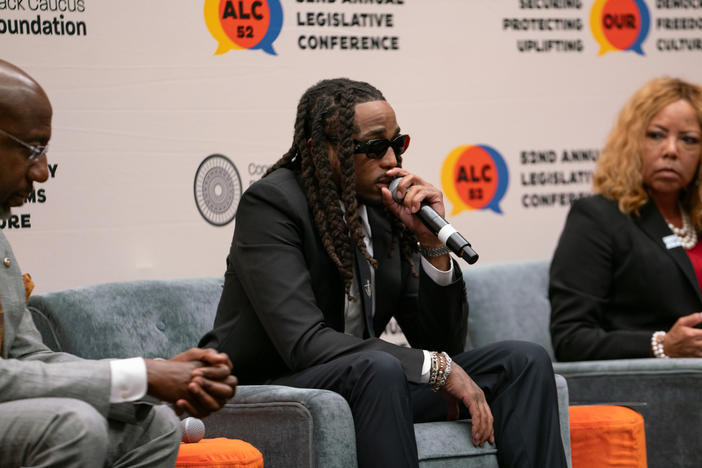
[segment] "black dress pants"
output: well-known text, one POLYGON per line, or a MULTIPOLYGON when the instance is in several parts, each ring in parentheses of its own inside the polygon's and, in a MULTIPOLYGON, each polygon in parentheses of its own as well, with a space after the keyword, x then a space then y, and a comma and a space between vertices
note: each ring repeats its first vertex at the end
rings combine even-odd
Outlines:
MULTIPOLYGON (((295 374, 276 379, 270 383, 297 387, 326 389, 340 393, 348 402, 354 418, 359 468, 379 467, 388 468, 406 468, 419 466, 413 423, 418 422, 440 421, 446 419, 446 408, 444 400, 426 384, 408 383, 400 361, 390 354, 380 351, 367 351, 341 357, 330 362, 309 368, 295 374)), ((482 389, 493 414, 498 461, 501 467, 563 468, 567 466, 560 433, 555 382, 551 362, 546 352, 539 346, 528 342, 506 341, 451 356, 482 389)), ((461 418, 470 418, 467 409, 461 405, 461 418)))

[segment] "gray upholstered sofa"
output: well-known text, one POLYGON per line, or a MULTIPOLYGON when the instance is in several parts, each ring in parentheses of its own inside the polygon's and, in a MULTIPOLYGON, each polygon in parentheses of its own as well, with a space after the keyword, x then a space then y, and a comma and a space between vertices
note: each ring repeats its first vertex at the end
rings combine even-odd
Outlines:
MULTIPOLYGON (((196 279, 103 284, 60 291, 32 297, 29 303, 36 323, 45 341, 52 349, 66 351, 88 358, 141 356, 152 357, 168 357, 195 345, 212 324, 222 285, 219 279, 201 278, 196 279)), ((266 468, 293 467, 347 468, 356 466, 355 441, 352 417, 346 401, 334 392, 274 386, 240 386, 234 399, 221 411, 205 419, 207 437, 224 436, 245 439, 263 452, 266 468)), ((415 427, 422 467, 497 467, 495 447, 474 448, 470 441, 470 421, 419 423, 415 427)), ((564 378, 557 376, 563 442, 569 456, 568 393, 564 378)), ((521 320, 515 316, 505 321, 483 321, 473 332, 474 337, 493 335, 503 327, 521 320)), ((469 270, 473 279, 482 270, 469 270)), ((478 311, 483 305, 475 303, 470 306, 478 311)))
MULTIPOLYGON (((702 391, 702 359, 665 359, 641 359, 577 362, 554 362, 554 371, 567 379, 570 404, 619 403, 639 411, 644 416, 648 464, 649 468, 698 467, 702 464, 702 438, 699 431, 702 426, 702 404, 699 399, 702 391)), ((544 346, 555 361, 548 328, 550 312, 548 297, 548 261, 518 263, 490 265, 464 269, 464 273, 470 305, 469 324, 469 338, 472 345, 479 346, 506 339, 521 339, 536 342, 544 346)))

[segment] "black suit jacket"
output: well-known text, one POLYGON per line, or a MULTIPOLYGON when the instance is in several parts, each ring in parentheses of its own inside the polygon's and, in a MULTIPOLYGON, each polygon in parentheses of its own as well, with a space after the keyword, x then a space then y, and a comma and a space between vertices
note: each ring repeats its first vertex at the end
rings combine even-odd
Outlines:
POLYGON ((382 350, 400 358, 409 381, 418 381, 423 360, 421 349, 444 350, 452 354, 463 351, 467 328, 467 306, 460 269, 454 262, 455 280, 446 287, 438 286, 416 265, 420 278, 412 277, 409 266, 401 261, 397 244, 390 257, 391 244, 390 225, 377 208, 367 207, 372 232, 374 255, 380 264, 375 276, 376 304, 373 327, 378 337, 391 317, 395 317, 413 348, 403 348, 375 338, 362 339, 344 333, 344 285, 336 267, 324 249, 310 214, 306 198, 295 173, 287 169, 279 169, 251 186, 244 194, 238 207, 235 231, 227 264, 224 287, 213 329, 201 341, 201 346, 214 347, 228 354, 233 361, 235 374, 243 384, 260 383, 329 361, 340 356, 364 350, 382 350))
POLYGON ((658 330, 667 331, 679 317, 702 310, 702 297, 697 279, 688 256, 682 247, 667 249, 662 239, 672 233, 654 203, 650 201, 641 208, 639 216, 621 214, 616 202, 598 195, 578 200, 573 204, 553 259, 550 272, 551 332, 556 358, 563 361, 652 357, 650 341, 653 332, 658 330))

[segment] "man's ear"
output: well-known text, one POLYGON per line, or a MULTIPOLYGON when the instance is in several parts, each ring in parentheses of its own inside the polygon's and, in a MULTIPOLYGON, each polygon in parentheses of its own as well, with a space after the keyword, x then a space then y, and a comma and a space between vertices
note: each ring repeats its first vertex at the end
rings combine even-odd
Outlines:
POLYGON ((313 155, 312 145, 311 141, 311 137, 307 139, 306 144, 309 152, 313 155))

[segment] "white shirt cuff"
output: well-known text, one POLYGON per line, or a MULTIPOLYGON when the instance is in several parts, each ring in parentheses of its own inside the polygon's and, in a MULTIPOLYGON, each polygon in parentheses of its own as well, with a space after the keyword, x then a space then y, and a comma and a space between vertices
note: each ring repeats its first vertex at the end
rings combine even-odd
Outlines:
POLYGON ((423 350, 424 355, 424 359, 419 383, 427 383, 429 382, 431 366, 431 354, 428 350, 423 350))
POLYGON ((110 403, 118 403, 138 400, 146 395, 147 387, 147 378, 146 365, 144 359, 140 358, 119 359, 110 361, 111 379, 111 384, 110 403))
POLYGON ((450 260, 450 265, 449 270, 445 271, 438 269, 422 256, 421 259, 421 263, 422 267, 425 272, 437 285, 442 286, 446 286, 450 285, 453 280, 453 262, 454 261, 450 260))

